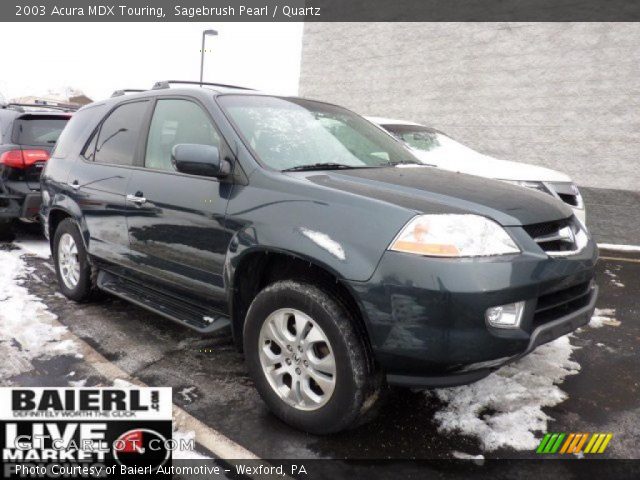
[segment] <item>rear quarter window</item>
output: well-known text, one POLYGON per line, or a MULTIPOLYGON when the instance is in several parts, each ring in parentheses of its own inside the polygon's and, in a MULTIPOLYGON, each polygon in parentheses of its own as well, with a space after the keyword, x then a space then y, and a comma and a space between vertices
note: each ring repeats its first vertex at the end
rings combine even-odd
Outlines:
POLYGON ((106 109, 104 105, 94 105, 96 106, 86 107, 75 113, 67 124, 59 137, 52 155, 59 158, 63 158, 70 154, 72 150, 79 152, 84 146, 90 134, 95 128, 106 109))

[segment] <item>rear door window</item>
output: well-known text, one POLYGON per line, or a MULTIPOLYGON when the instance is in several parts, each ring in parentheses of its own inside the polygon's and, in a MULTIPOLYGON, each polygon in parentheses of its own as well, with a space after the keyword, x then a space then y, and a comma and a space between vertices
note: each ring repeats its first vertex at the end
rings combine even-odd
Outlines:
POLYGON ((203 109, 197 103, 183 99, 159 99, 156 105, 150 127, 145 156, 145 168, 161 170, 175 171, 171 159, 173 147, 178 144, 197 144, 215 146, 220 148, 220 138, 210 119, 203 109))
POLYGON ((121 105, 111 112, 102 125, 96 139, 94 160, 95 162, 119 165, 133 165, 134 163, 142 129, 149 103, 148 101, 140 101, 121 105))
POLYGON ((15 143, 19 145, 40 146, 54 146, 67 123, 70 117, 61 117, 25 116, 16 120, 15 131, 15 143))

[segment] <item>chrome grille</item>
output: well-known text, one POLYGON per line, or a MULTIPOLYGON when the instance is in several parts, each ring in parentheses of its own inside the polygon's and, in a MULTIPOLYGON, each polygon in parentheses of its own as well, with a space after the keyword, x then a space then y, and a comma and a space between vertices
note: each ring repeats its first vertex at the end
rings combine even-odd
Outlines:
POLYGON ((524 229, 538 245, 544 251, 552 256, 565 256, 575 254, 582 250, 586 246, 587 240, 587 235, 580 223, 573 217, 570 218, 562 220, 535 224, 524 226, 524 229))
POLYGON ((572 207, 582 209, 584 208, 584 203, 581 195, 577 187, 573 183, 557 182, 543 182, 551 195, 559 199, 572 207))

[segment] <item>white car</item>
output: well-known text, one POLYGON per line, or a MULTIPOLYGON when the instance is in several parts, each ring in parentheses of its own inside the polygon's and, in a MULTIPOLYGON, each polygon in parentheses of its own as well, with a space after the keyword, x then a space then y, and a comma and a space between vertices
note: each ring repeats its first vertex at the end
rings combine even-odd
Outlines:
POLYGON ((571 206, 576 216, 584 225, 586 221, 586 212, 582 197, 577 187, 566 174, 546 168, 529 164, 496 159, 478 152, 454 140, 445 134, 433 128, 407 121, 395 120, 377 117, 365 117, 370 121, 380 126, 409 147, 417 158, 424 163, 447 170, 501 180, 524 187, 535 189, 553 196, 571 206))

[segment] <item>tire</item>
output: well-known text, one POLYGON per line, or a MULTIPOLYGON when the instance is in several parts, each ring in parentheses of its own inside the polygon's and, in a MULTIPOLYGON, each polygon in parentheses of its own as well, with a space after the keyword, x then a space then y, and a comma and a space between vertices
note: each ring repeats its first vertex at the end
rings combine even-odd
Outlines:
POLYGON ((356 426, 370 418, 369 414, 379 401, 383 377, 376 372, 368 358, 365 344, 349 312, 336 297, 313 285, 287 279, 269 285, 258 294, 250 305, 244 327, 243 340, 246 363, 260 395, 274 414, 286 423, 298 429, 317 434, 329 434, 356 426), (286 325, 287 332, 275 335, 270 326, 286 325), (302 327, 300 336, 294 326, 302 327), (290 352, 286 345, 293 347, 290 352))
POLYGON ((0 218, 0 241, 8 242, 13 240, 15 236, 14 236, 12 227, 13 225, 13 219, 9 218, 0 218))
POLYGON ((57 279, 60 291, 68 298, 78 302, 83 302, 89 300, 95 291, 92 279, 92 269, 89 263, 87 254, 82 237, 73 219, 67 218, 58 225, 54 234, 52 252, 54 260, 57 279), (73 256, 77 265, 77 281, 71 282, 72 279, 67 272, 70 268, 69 263, 65 263, 65 251, 68 245, 69 239, 71 239, 75 248, 70 251, 68 256, 73 256))

